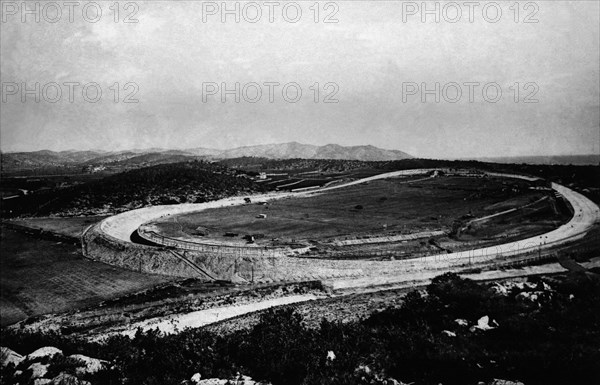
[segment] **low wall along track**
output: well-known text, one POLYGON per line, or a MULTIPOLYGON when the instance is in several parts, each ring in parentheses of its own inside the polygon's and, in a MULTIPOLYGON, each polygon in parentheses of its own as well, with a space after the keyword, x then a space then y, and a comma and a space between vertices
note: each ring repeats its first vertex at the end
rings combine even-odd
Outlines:
MULTIPOLYGON (((552 183, 551 188, 571 204, 574 214, 568 223, 542 235, 497 245, 470 250, 402 260, 377 261, 371 260, 345 260, 304 258, 296 255, 307 250, 251 245, 241 247, 195 242, 165 237, 153 231, 148 223, 167 216, 203 211, 209 209, 246 204, 244 197, 234 197, 206 203, 153 206, 130 211, 112 216, 87 229, 82 236, 82 248, 85 256, 92 259, 138 271, 182 277, 191 277, 209 280, 226 280, 242 283, 256 283, 319 280, 330 282, 337 280, 348 282, 375 282, 383 284, 400 280, 409 280, 424 272, 435 272, 455 270, 467 266, 483 266, 513 259, 521 260, 525 257, 537 258, 541 251, 581 239, 600 219, 600 208, 584 196, 562 185, 552 183)), ((275 193, 253 196, 252 200, 265 202, 292 197, 306 197, 376 180, 404 176, 424 175, 439 169, 418 169, 392 172, 309 191, 275 193)), ((485 173, 491 177, 515 178, 531 181, 538 179, 525 176, 493 173, 485 173)))

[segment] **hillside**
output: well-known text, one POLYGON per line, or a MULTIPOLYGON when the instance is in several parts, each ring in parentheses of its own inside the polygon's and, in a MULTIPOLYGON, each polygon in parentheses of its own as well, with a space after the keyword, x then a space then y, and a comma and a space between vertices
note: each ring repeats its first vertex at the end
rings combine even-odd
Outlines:
POLYGON ((90 215, 119 212, 149 205, 170 204, 190 202, 202 202, 243 193, 262 191, 262 188, 240 171, 231 170, 222 165, 200 161, 192 161, 151 166, 116 174, 97 180, 65 188, 59 188, 22 197, 13 209, 12 215, 90 215))
POLYGON ((106 153, 90 151, 74 151, 56 152, 44 150, 35 152, 3 153, 1 158, 2 173, 63 174, 88 173, 97 169, 110 173, 115 173, 137 168, 161 164, 181 162, 202 159, 183 151, 172 150, 156 152, 123 151, 106 153))
POLYGON ((308 171, 328 173, 354 170, 364 168, 376 168, 384 162, 370 162, 355 160, 323 159, 273 159, 262 157, 240 157, 220 160, 219 163, 231 168, 255 171, 285 171, 291 173, 296 173, 304 171, 308 171))
POLYGON ((49 173, 84 173, 99 167, 108 172, 119 172, 135 168, 144 167, 161 164, 203 159, 219 160, 243 157, 259 157, 271 159, 326 159, 372 161, 388 161, 405 159, 413 157, 401 151, 381 149, 373 146, 358 146, 346 147, 334 144, 322 146, 309 145, 293 142, 289 143, 241 147, 225 150, 221 150, 206 148, 194 148, 182 150, 174 150, 153 148, 144 150, 137 149, 125 151, 104 152, 98 151, 67 151, 57 152, 46 150, 31 152, 13 152, 1 154, 1 168, 3 173, 34 171, 38 174, 49 173))
POLYGON ((373 161, 400 160, 413 157, 401 151, 393 150, 385 150, 370 145, 364 146, 355 146, 347 147, 334 144, 330 144, 322 146, 308 145, 295 142, 290 143, 263 145, 241 147, 224 151, 214 157, 225 159, 243 157, 262 157, 272 159, 292 159, 296 158, 309 159, 341 159, 350 160, 373 161))
POLYGON ((196 159, 196 158, 185 153, 177 151, 167 151, 163 152, 140 153, 126 152, 106 155, 88 160, 84 165, 95 166, 102 166, 119 169, 126 169, 143 167, 147 167, 160 164, 183 162, 196 159))
POLYGON ((43 150, 42 151, 28 152, 1 153, 1 161, 2 171, 17 169, 23 169, 47 167, 58 167, 72 164, 85 162, 102 155, 100 152, 88 151, 68 151, 58 152, 43 150))

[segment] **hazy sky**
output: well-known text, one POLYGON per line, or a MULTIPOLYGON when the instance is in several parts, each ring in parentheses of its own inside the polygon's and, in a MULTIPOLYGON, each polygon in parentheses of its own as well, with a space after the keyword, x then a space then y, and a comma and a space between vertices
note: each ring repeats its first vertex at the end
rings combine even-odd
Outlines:
MULTIPOLYGON (((312 144, 373 145, 425 157, 446 157, 585 154, 600 152, 599 1, 539 2, 521 2, 518 16, 510 7, 514 2, 500 2, 502 14, 494 24, 496 7, 480 1, 469 22, 469 8, 459 1, 462 19, 452 24, 458 9, 439 4, 440 23, 430 13, 422 23, 420 3, 348 1, 320 2, 319 23, 315 23, 314 1, 297 1, 302 13, 295 24, 296 7, 270 6, 259 0, 262 17, 254 24, 257 6, 240 3, 240 23, 228 14, 223 24, 221 2, 183 1, 130 2, 138 8, 121 3, 117 23, 110 2, 100 2, 103 16, 94 24, 95 8, 87 7, 88 21, 82 17, 83 2, 75 9, 70 23, 67 8, 62 7, 60 21, 53 7, 41 8, 39 24, 32 15, 22 15, 21 2, 2 2, 1 47, 1 79, 3 87, 0 124, 1 151, 92 149, 229 147, 293 141, 312 144), (97 102, 87 102, 82 95, 82 85, 96 82, 103 91, 97 102), (283 85, 294 82, 303 91, 299 101, 291 103, 282 98, 283 85), (213 89, 211 83, 233 89, 240 83, 240 100, 237 104, 232 93, 221 103, 221 90, 213 89), (435 90, 435 82, 440 83, 439 104, 432 93, 423 102, 415 84, 435 90), (32 93, 22 102, 23 81, 32 89, 39 83, 40 102, 36 103, 32 93), (136 103, 124 103, 123 98, 136 89, 127 83, 137 84, 136 103), (262 96, 257 103, 248 101, 256 96, 255 82, 261 86, 262 96), (71 104, 67 82, 78 82, 71 104), (324 103, 324 97, 335 91, 336 103, 324 103), (133 11, 137 23, 123 23, 123 19, 133 11), (268 82, 278 82, 270 102, 268 82), (319 103, 315 103, 314 83, 319 83, 319 103), (118 102, 114 103, 114 82, 119 84, 118 102), (469 101, 469 83, 474 83, 473 102, 469 101), (502 87, 497 102, 495 84, 502 87), (481 89, 490 83, 485 99, 481 89), (60 85, 62 94, 57 96, 55 83, 60 85), (523 103, 527 96, 538 103, 523 103), (463 96, 457 100, 457 83, 463 96), (269 9, 273 9, 273 22, 269 21, 269 9), (323 22, 332 12, 331 22, 323 22)), ((90 101, 96 97, 94 86, 86 88, 90 101)), ((288 100, 295 96, 295 87, 288 87, 288 100)))

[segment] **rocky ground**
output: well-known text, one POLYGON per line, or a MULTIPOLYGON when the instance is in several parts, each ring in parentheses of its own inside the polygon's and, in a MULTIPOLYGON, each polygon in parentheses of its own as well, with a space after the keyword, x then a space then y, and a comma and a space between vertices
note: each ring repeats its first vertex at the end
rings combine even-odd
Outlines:
POLYGON ((1 347, 2 383, 24 384, 45 385, 91 385, 89 379, 102 370, 109 370, 112 364, 107 361, 78 354, 64 355, 62 350, 50 346, 37 349, 24 356, 6 347, 1 347))

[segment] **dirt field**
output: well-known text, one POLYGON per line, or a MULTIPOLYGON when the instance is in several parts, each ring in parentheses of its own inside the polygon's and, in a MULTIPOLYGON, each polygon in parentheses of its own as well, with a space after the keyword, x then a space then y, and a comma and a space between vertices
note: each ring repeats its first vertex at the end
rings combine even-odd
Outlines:
POLYGON ((168 236, 183 237, 194 237, 198 240, 209 242, 213 240, 234 242, 236 238, 224 237, 224 233, 233 233, 242 236, 246 234, 261 234, 265 237, 256 239, 257 244, 270 244, 273 237, 283 241, 344 239, 363 235, 382 236, 433 230, 450 230, 454 221, 466 216, 481 217, 512 207, 517 207, 530 203, 543 196, 545 192, 529 190, 528 182, 493 178, 444 177, 420 179, 408 182, 401 179, 381 180, 324 193, 308 198, 292 198, 273 201, 264 206, 255 201, 246 205, 207 210, 203 212, 167 217, 157 223, 162 233, 168 236), (267 218, 258 218, 263 213, 267 218))
POLYGON ((95 304, 107 299, 152 287, 170 279, 165 277, 141 274, 84 259, 79 248, 75 246, 54 241, 42 240, 2 227, 1 234, 2 252, 0 256, 0 324, 7 325, 32 316, 75 309, 95 304))

